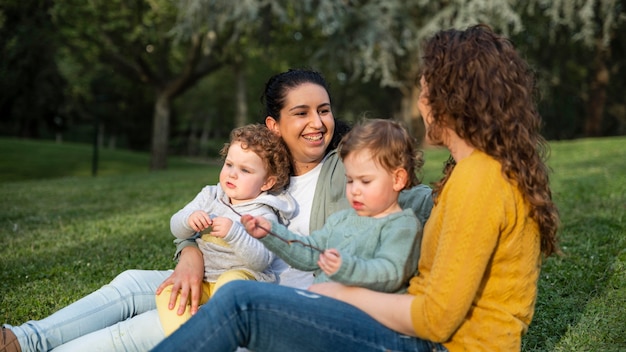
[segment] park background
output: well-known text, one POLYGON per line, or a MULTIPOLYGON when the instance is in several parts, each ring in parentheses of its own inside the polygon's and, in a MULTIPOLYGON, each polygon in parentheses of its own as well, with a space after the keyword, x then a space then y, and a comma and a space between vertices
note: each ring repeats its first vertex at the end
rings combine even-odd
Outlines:
MULTIPOLYGON (((564 222, 560 232, 565 256, 546 260, 542 274, 536 316, 524 341, 524 350, 626 351, 626 223, 626 71, 626 1, 609 0, 499 0, 400 1, 317 0, 287 1, 115 0, 105 1, 1 0, 0 5, 0 193, 0 321, 14 324, 45 316, 111 280, 118 273, 128 268, 157 269, 173 268, 171 239, 167 223, 171 215, 186 203, 205 185, 217 182, 217 152, 233 127, 264 119, 259 98, 268 76, 292 67, 310 67, 323 73, 330 82, 335 116, 351 123, 365 116, 402 119, 418 137, 424 128, 415 105, 421 41, 440 29, 485 23, 510 37, 537 73, 539 108, 545 122, 542 133, 550 140, 553 191, 564 222)), ((426 150, 425 183, 436 180, 446 155, 438 150, 426 150)))

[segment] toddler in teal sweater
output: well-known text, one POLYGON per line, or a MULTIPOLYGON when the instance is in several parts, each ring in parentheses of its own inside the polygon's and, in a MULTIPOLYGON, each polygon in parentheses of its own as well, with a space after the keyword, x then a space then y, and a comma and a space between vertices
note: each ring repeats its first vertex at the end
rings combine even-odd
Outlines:
POLYGON ((416 273, 422 232, 422 225, 411 209, 403 210, 398 203, 398 196, 403 189, 408 189, 419 183, 416 174, 423 164, 423 160, 416 147, 416 142, 398 122, 391 120, 374 119, 357 125, 343 139, 339 147, 339 153, 346 170, 346 196, 352 208, 339 211, 330 216, 322 229, 312 232, 310 236, 301 236, 289 231, 285 226, 258 216, 243 215, 241 221, 249 234, 258 239, 270 250, 297 269, 315 272, 315 283, 333 281, 353 286, 358 286, 384 292, 406 292, 408 280, 416 273))

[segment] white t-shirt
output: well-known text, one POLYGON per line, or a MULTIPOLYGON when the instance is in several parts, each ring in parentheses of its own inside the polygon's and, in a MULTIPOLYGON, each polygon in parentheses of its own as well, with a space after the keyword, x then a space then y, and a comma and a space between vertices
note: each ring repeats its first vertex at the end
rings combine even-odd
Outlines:
MULTIPOLYGON (((287 227, 291 231, 304 236, 309 236, 309 230, 312 204, 318 179, 323 163, 323 162, 308 172, 302 175, 290 177, 290 182, 288 190, 296 200, 298 207, 295 217, 291 219, 287 227)), ((310 272, 301 271, 293 268, 279 258, 272 263, 272 267, 278 274, 280 278, 279 283, 281 285, 304 289, 308 288, 313 283, 313 274, 310 272)))

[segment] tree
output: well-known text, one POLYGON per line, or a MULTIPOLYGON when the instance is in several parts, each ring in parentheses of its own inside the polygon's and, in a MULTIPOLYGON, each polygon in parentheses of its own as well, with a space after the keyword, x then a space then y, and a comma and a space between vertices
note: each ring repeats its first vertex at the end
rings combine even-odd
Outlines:
MULTIPOLYGON (((438 30, 449 28, 463 28, 475 23, 484 23, 510 37, 523 32, 530 23, 524 23, 523 16, 537 14, 548 18, 548 28, 543 34, 551 33, 553 39, 564 32, 569 35, 557 45, 580 52, 576 45, 582 42, 592 54, 591 65, 581 60, 579 67, 585 67, 586 89, 580 89, 580 96, 583 100, 587 110, 584 128, 586 136, 602 135, 602 119, 612 72, 622 72, 623 60, 612 60, 610 47, 622 37, 616 35, 623 27, 625 21, 624 5, 615 0, 561 0, 509 1, 453 0, 438 2, 419 0, 399 1, 349 1, 328 0, 321 1, 316 11, 324 13, 316 17, 332 19, 326 30, 330 44, 319 51, 321 57, 336 57, 330 62, 339 62, 347 66, 354 76, 366 81, 373 79, 378 80, 382 86, 394 87, 401 92, 402 100, 398 115, 415 128, 419 119, 414 102, 417 96, 416 75, 419 69, 420 46, 423 40, 438 30)), ((562 69, 561 64, 553 59, 552 72, 562 69)), ((622 107, 615 107, 612 111, 623 111, 622 107)), ((547 23, 534 17, 533 22, 547 23)), ((558 76, 562 80, 570 77, 558 76)))
POLYGON ((420 118, 415 102, 419 93, 417 78, 420 66, 421 46, 424 39, 441 29, 454 27, 461 28, 478 23, 486 23, 506 33, 520 31, 522 27, 520 18, 509 1, 459 0, 440 1, 412 0, 396 0, 382 1, 368 0, 360 1, 323 0, 321 1, 304 1, 301 9, 313 15, 316 21, 309 25, 318 26, 327 39, 327 44, 316 52, 316 58, 338 63, 336 69, 351 72, 351 78, 364 81, 377 80, 382 87, 392 87, 400 92, 401 102, 397 117, 416 129, 421 127, 420 118))
MULTIPOLYGON (((611 45, 617 38, 621 27, 626 21, 626 10, 623 4, 615 0, 535 0, 528 4, 528 11, 532 13, 536 11, 550 19, 549 36, 552 43, 556 42, 560 32, 564 29, 568 32, 570 40, 575 43, 581 43, 593 54, 590 62, 586 63, 587 89, 582 89, 580 95, 587 107, 584 128, 584 135, 589 137, 602 135, 602 130, 604 111, 607 100, 607 91, 610 84, 611 71, 619 71, 620 67, 610 67, 613 62, 612 57, 611 45)), ((623 63, 616 62, 617 65, 623 66, 623 63)))
POLYGON ((167 0, 136 1, 126 0, 75 1, 56 3, 53 13, 56 23, 62 28, 66 43, 78 55, 94 55, 102 63, 112 68, 116 74, 152 87, 155 96, 154 103, 151 157, 150 167, 154 170, 165 168, 168 148, 172 100, 194 85, 202 78, 229 63, 231 52, 227 49, 232 42, 237 40, 240 30, 250 23, 258 6, 256 2, 211 1, 210 12, 201 25, 188 27, 181 31, 184 25, 175 27, 175 23, 199 23, 192 21, 197 14, 189 1, 175 2, 167 0), (180 20, 188 16, 191 21, 180 20))
POLYGON ((64 127, 63 118, 60 114, 60 108, 63 103, 62 88, 66 83, 60 73, 55 61, 49 59, 56 55, 56 44, 58 40, 55 28, 48 13, 51 2, 38 0, 29 0, 23 1, 5 0, 0 7, 0 74, 0 121, 2 134, 9 134, 27 138, 38 138, 44 126, 42 122, 56 132, 60 132, 64 127))

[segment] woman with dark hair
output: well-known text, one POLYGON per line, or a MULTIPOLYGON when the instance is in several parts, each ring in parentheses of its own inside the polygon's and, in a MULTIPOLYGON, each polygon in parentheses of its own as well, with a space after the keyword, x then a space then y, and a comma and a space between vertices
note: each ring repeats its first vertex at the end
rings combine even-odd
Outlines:
MULTIPOLYGON (((184 314, 188 303, 191 314, 197 311, 202 292, 204 265, 202 254, 194 240, 183 240, 178 244, 177 255, 178 263, 174 272, 169 271, 127 270, 120 274, 109 284, 42 320, 28 322, 19 326, 4 325, 0 337, 0 351, 59 351, 146 351, 153 347, 166 336, 159 322, 154 296, 171 284, 171 293, 168 309, 176 309, 178 315, 184 314), (175 304, 179 295, 181 304, 175 304)), ((292 231, 304 235, 321 228, 329 214, 349 207, 345 194, 345 171, 335 149, 347 127, 333 116, 328 85, 320 73, 306 69, 296 69, 280 73, 270 78, 266 85, 262 98, 266 110, 265 124, 284 141, 291 155, 292 169, 288 190, 298 203, 298 213, 290 220, 288 228, 292 231)), ((399 203, 405 209, 412 208, 423 224, 432 209, 431 189, 423 184, 401 192, 399 203)), ((305 289, 313 282, 313 273, 296 270, 281 260, 275 260, 272 264, 273 271, 279 274, 279 284, 305 289)))
POLYGON ((231 351, 242 345, 254 351, 466 351, 512 351, 521 349, 521 339, 532 319, 537 292, 537 282, 543 258, 558 251, 557 238, 558 212, 551 198, 547 168, 544 162, 546 143, 539 133, 541 120, 533 100, 534 81, 531 71, 509 40, 480 25, 463 30, 440 31, 425 43, 418 106, 425 122, 428 142, 444 146, 452 153, 443 179, 435 186, 435 205, 424 228, 418 272, 411 280, 407 294, 384 293, 329 282, 312 285, 308 291, 254 282, 233 282, 228 284, 183 327, 156 347, 155 351, 231 351))

